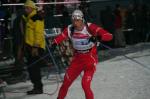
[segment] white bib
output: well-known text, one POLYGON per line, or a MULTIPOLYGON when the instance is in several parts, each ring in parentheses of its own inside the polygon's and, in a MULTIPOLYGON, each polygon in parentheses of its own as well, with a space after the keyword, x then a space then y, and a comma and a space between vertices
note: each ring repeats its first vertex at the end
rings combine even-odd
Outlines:
MULTIPOLYGON (((71 35, 70 36, 71 32, 68 28, 68 33, 70 34, 68 34, 72 42, 73 48, 77 50, 82 50, 80 51, 85 50, 87 50, 92 48, 95 44, 92 42, 88 40, 90 39, 92 35, 88 32, 86 26, 84 26, 83 30, 79 31, 78 30, 74 30, 72 36, 71 35)), ((72 26, 68 27, 69 28, 72 26)))

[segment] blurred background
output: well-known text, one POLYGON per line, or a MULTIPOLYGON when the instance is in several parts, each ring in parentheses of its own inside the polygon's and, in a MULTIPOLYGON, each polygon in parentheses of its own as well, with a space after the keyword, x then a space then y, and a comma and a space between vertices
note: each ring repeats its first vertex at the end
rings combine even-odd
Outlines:
MULTIPOLYGON (((150 2, 149 0, 88 0, 90 1, 84 0, 33 0, 34 2, 39 3, 48 3, 44 4, 38 5, 38 11, 44 11, 40 14, 45 18, 45 32, 46 38, 50 38, 47 43, 51 45, 51 40, 63 30, 67 25, 71 24, 71 20, 70 15, 74 9, 80 9, 83 11, 86 22, 91 22, 97 24, 105 29, 111 33, 115 37, 111 42, 107 43, 103 43, 115 49, 120 48, 124 48, 130 45, 134 45, 140 43, 146 43, 150 41, 150 2), (119 29, 121 35, 117 35, 116 33, 119 29), (56 4, 60 2, 64 2, 65 3, 56 4), (120 41, 116 40, 121 37, 120 41)), ((24 81, 28 79, 28 75, 27 75, 25 63, 26 61, 25 57, 21 56, 21 60, 17 60, 18 50, 18 44, 22 38, 21 30, 17 27, 19 26, 20 18, 24 13, 24 9, 23 4, 26 0, 1 0, 0 3, 0 78, 8 82, 6 83, 15 83, 20 81, 24 81)), ((59 46, 55 52, 54 50, 54 59, 57 61, 59 72, 63 72, 63 71, 68 65, 70 61, 72 55, 71 46, 69 46, 70 41, 67 41, 62 43, 60 47, 59 46)), ((54 72, 53 64, 50 57, 46 57, 43 62, 47 63, 43 66, 43 72, 54 72), (49 69, 51 71, 45 71, 49 69)), ((104 48, 99 46, 98 50, 107 50, 104 48)))

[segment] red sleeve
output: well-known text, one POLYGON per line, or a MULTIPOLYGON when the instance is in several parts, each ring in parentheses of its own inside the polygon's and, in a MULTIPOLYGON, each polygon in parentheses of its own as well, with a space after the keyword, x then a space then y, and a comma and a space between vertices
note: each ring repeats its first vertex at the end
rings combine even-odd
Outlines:
POLYGON ((97 36, 98 36, 100 40, 104 41, 108 41, 112 40, 112 34, 100 27, 94 24, 90 24, 89 27, 91 31, 92 35, 97 36))
POLYGON ((53 42, 57 44, 61 44, 60 43, 68 38, 68 32, 67 28, 65 28, 62 33, 55 37, 53 42))

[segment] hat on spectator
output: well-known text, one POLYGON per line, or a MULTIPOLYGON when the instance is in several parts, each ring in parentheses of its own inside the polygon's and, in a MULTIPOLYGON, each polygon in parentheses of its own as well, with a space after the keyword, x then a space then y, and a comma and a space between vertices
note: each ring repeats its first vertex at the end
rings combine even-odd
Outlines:
POLYGON ((37 9, 37 7, 33 1, 31 0, 26 0, 25 4, 23 5, 25 6, 32 7, 30 8, 37 9))

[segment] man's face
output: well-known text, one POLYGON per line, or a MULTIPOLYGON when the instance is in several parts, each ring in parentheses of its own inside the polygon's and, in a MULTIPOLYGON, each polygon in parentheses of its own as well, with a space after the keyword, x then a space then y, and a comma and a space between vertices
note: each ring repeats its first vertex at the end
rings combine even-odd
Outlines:
POLYGON ((25 6, 25 12, 28 14, 30 14, 33 10, 31 7, 25 6))
POLYGON ((83 20, 79 19, 74 19, 73 18, 72 23, 75 28, 81 28, 83 25, 83 20))

